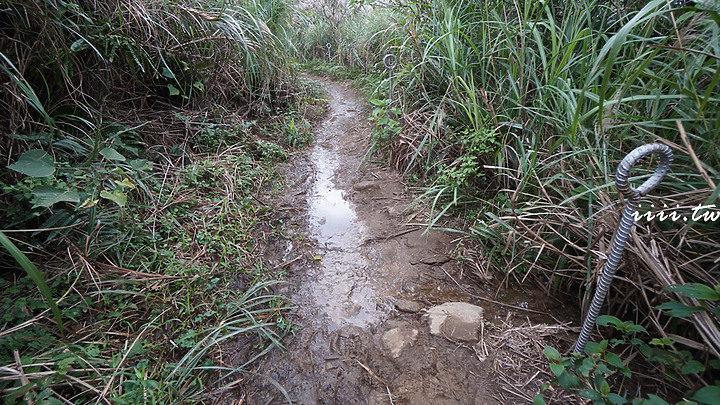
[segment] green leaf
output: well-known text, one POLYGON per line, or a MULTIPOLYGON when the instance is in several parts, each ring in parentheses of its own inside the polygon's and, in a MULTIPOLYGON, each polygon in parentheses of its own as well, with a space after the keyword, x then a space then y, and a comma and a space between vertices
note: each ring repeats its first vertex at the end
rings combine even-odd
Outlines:
POLYGON ((544 399, 543 394, 538 394, 534 397, 533 401, 533 405, 545 405, 546 403, 544 399))
POLYGON ((130 160, 129 164, 134 170, 139 171, 144 171, 151 170, 153 166, 153 163, 147 160, 143 159, 136 159, 131 161, 130 160))
POLYGON ((602 354, 604 351, 602 345, 598 343, 594 342, 588 342, 584 350, 587 354, 602 354))
POLYGON ((615 393, 608 393, 606 396, 606 400, 610 401, 613 404, 623 404, 627 403, 627 400, 623 397, 615 393))
POLYGON ((555 363, 551 363, 550 366, 550 368, 553 373, 554 374, 559 377, 564 371, 565 373, 565 367, 561 364, 555 363))
POLYGON ((33 202, 34 204, 33 208, 38 207, 49 207, 61 201, 68 202, 79 203, 81 197, 78 192, 70 190, 63 191, 51 186, 40 186, 33 189, 32 192, 34 198, 33 202))
POLYGON ((697 391, 691 398, 693 400, 698 402, 702 404, 711 405, 717 405, 720 397, 720 386, 716 385, 704 387, 697 391))
POLYGON ((180 94, 180 92, 176 87, 171 84, 168 84, 167 87, 169 91, 169 95, 171 96, 175 96, 180 94))
POLYGON ((162 74, 161 72, 162 76, 163 76, 170 79, 175 79, 175 75, 174 74, 171 70, 166 67, 163 67, 162 74))
POLYGON ((633 405, 669 405, 666 401, 656 395, 650 394, 648 397, 648 399, 644 399, 640 398, 633 400, 633 405))
POLYGON ((601 326, 607 326, 610 324, 614 325, 617 329, 618 326, 623 324, 623 322, 618 318, 613 316, 605 315, 601 315, 596 318, 596 323, 601 326))
POLYGON ((127 177, 122 180, 123 181, 115 180, 114 179, 114 183, 119 186, 125 189, 135 189, 135 185, 131 183, 129 179, 127 177))
POLYGON ((606 395, 611 392, 609 391, 611 390, 609 385, 607 381, 603 378, 600 383, 599 389, 602 394, 606 395))
POLYGON ((703 364, 696 360, 690 360, 683 366, 681 370, 682 374, 696 374, 701 373, 705 371, 705 367, 703 364))
POLYGON ((550 346, 545 346, 543 353, 549 360, 553 362, 557 362, 561 360, 561 357, 558 351, 554 348, 550 346))
POLYGON ((322 256, 320 255, 315 255, 313 258, 313 260, 318 261, 322 260, 322 256))
POLYGON ((665 288, 666 290, 681 294, 691 298, 693 298, 714 301, 720 300, 720 295, 715 289, 700 283, 688 283, 686 284, 679 284, 671 285, 665 288))
POLYGON ((602 400, 602 396, 601 393, 593 389, 584 389, 586 390, 582 390, 579 394, 584 397, 593 400, 602 400))
POLYGON ((646 334, 648 333, 646 329, 642 326, 631 323, 626 323, 624 327, 624 331, 629 333, 636 332, 641 332, 646 334))
POLYGON ((22 154, 18 160, 18 161, 8 166, 11 169, 31 177, 46 177, 50 176, 55 172, 54 159, 45 151, 38 149, 31 149, 22 154))
POLYGON ((593 360, 589 358, 585 358, 578 367, 578 371, 582 375, 586 377, 588 377, 591 370, 595 368, 595 363, 593 360))
POLYGON ((71 52, 78 52, 89 48, 87 41, 83 38, 77 40, 72 43, 70 48, 71 52))
POLYGON ((566 372, 564 372, 558 376, 558 382, 563 388, 568 390, 576 388, 580 386, 580 381, 578 377, 574 375, 570 374, 566 372))
POLYGON ((666 311, 665 314, 672 317, 684 318, 691 317, 694 312, 698 312, 704 310, 704 308, 695 306, 696 307, 691 307, 676 301, 670 301, 654 307, 657 309, 661 309, 666 311))
POLYGON ((112 192, 105 190, 101 191, 100 196, 116 203, 118 206, 123 207, 127 204, 127 198, 126 194, 122 192, 118 189, 116 189, 112 192))
POLYGON ((61 314, 59 309, 46 282, 44 273, 37 269, 36 267, 23 252, 19 250, 15 244, 0 230, 0 243, 10 254, 25 271, 38 288, 45 299, 52 312, 57 323, 60 335, 64 336, 63 324, 61 314))
POLYGON ((598 363, 597 365, 596 374, 607 375, 605 376, 612 374, 612 371, 603 363, 598 363))
POLYGON ((106 147, 100 151, 100 154, 106 158, 110 160, 121 161, 125 161, 126 159, 125 157, 116 150, 114 148, 106 147))
POLYGON ((614 353, 607 353, 604 358, 606 362, 612 366, 616 367, 620 369, 624 367, 623 363, 619 356, 614 353))

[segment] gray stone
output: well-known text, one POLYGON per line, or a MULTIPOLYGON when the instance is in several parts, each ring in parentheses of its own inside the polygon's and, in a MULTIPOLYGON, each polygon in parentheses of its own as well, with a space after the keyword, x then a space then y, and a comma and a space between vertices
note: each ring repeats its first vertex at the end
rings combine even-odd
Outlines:
POLYGON ((408 326, 402 326, 391 329, 385 332, 382 337, 382 342, 393 358, 397 358, 401 355, 402 351, 405 346, 414 344, 418 335, 418 330, 408 326))
POLYGON ((397 309, 402 312, 411 313, 416 313, 420 311, 421 307, 419 303, 413 301, 402 299, 398 299, 394 304, 397 309))
POLYGON ((483 308, 468 303, 460 302, 450 302, 430 308, 427 312, 427 317, 431 334, 444 337, 455 340, 466 341, 478 341, 478 334, 483 322, 483 308))
POLYGON ((449 257, 445 255, 437 255, 430 257, 421 259, 420 262, 421 263, 434 266, 438 266, 448 262, 450 261, 450 257, 449 257))
POLYGON ((358 182, 353 185, 353 189, 356 191, 363 191, 377 186, 377 184, 373 181, 364 181, 362 182, 358 182))

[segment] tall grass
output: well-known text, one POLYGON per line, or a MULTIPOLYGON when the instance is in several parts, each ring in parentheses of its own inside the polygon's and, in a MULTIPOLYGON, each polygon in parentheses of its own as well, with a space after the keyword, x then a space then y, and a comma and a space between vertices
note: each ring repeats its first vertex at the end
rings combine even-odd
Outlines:
MULTIPOLYGON (((614 170, 627 152, 644 143, 662 142, 674 149, 676 157, 670 177, 643 202, 645 212, 690 215, 694 206, 718 204, 720 173, 720 23, 716 1, 699 1, 692 7, 676 8, 666 0, 639 2, 580 1, 571 2, 431 0, 402 5, 407 14, 402 31, 388 41, 399 53, 399 84, 402 132, 387 145, 396 164, 431 183, 424 196, 432 208, 429 223, 441 227, 452 208, 473 206, 465 229, 482 247, 482 255, 502 277, 504 283, 534 280, 551 295, 563 295, 585 306, 620 217, 622 203, 613 185, 614 170)), ((610 311, 651 325, 657 334, 676 336, 690 348, 703 348, 718 357, 720 350, 720 329, 716 316, 691 320, 694 328, 674 327, 653 307, 669 299, 679 299, 662 289, 674 283, 698 282, 713 286, 720 284, 720 235, 717 220, 661 221, 639 221, 609 301, 610 311)), ((638 176, 648 172, 639 167, 638 176)))

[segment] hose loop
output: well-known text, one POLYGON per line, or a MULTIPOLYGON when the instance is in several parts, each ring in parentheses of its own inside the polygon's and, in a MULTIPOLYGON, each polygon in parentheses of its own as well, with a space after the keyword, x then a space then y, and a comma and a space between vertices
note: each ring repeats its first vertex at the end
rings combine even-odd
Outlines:
POLYGON ((639 146, 629 153, 619 164, 616 174, 616 185, 619 191, 628 198, 619 226, 615 234, 608 258, 605 264, 594 295, 573 352, 578 353, 583 351, 593 329, 603 304, 611 283, 620 261, 634 223, 634 215, 640 202, 640 198, 646 195, 658 185, 669 171, 673 158, 673 153, 667 145, 657 143, 639 146), (644 157, 654 153, 660 154, 660 161, 652 176, 636 189, 629 184, 629 175, 633 166, 644 157))
POLYGON ((393 53, 389 53, 384 56, 383 61, 384 67, 389 70, 391 70, 395 68, 397 63, 397 59, 395 55, 393 53))
POLYGON ((658 143, 655 143, 641 146, 630 152, 621 162, 618 167, 616 174, 616 185, 619 191, 637 205, 641 197, 646 195, 656 187, 663 179, 669 170, 673 159, 673 154, 670 148, 666 145, 658 143), (641 159, 653 153, 659 154, 660 160, 653 175, 637 188, 632 187, 629 183, 629 174, 633 166, 641 159))

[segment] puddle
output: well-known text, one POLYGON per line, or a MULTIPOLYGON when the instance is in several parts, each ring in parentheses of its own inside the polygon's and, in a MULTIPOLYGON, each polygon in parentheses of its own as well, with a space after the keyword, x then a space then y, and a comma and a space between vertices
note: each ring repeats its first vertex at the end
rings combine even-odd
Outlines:
POLYGON ((339 156, 330 139, 340 135, 338 128, 342 128, 343 122, 356 117, 355 112, 333 106, 330 115, 317 132, 317 139, 313 147, 310 157, 315 173, 315 182, 308 202, 311 237, 318 241, 320 262, 312 277, 312 283, 305 283, 313 306, 301 311, 306 319, 311 319, 314 327, 327 327, 328 334, 341 326, 350 325, 364 327, 383 320, 383 313, 379 310, 380 298, 372 286, 374 266, 369 257, 367 249, 360 246, 366 232, 355 211, 355 207, 348 199, 345 191, 337 187, 335 179, 339 167, 339 156))

